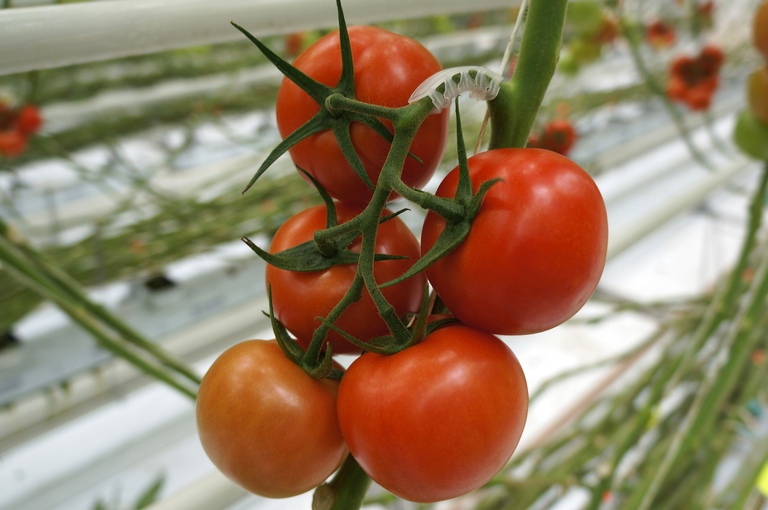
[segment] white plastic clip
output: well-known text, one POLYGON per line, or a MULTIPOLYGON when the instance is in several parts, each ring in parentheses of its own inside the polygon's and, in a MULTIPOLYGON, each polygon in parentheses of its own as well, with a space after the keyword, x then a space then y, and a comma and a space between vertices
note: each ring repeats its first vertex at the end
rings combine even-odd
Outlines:
POLYGON ((408 102, 413 103, 427 96, 431 98, 435 108, 431 113, 438 113, 444 108, 450 105, 453 99, 464 92, 470 92, 470 97, 477 100, 489 101, 497 96, 501 84, 504 80, 502 76, 483 67, 475 66, 465 66, 442 70, 425 80, 413 93, 408 102), (445 85, 443 94, 436 90, 441 84, 445 85), (458 83, 453 78, 458 75, 460 76, 458 83), (474 77, 469 74, 473 71, 474 77))

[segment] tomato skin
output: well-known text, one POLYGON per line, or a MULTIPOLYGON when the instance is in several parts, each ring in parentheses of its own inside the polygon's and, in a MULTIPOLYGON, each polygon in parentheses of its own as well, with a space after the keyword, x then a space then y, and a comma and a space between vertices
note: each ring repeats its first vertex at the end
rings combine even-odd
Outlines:
POLYGON ((756 10, 753 22, 753 41, 756 48, 763 56, 768 61, 768 0, 764 0, 756 10))
POLYGON ((38 107, 31 105, 23 106, 18 113, 17 121, 17 130, 24 135, 31 135, 39 131, 43 124, 43 120, 38 107))
POLYGON ((768 124, 768 66, 756 71, 750 75, 747 86, 748 90, 747 94, 749 107, 755 117, 765 124, 768 124))
POLYGON ((204 377, 197 396, 196 413, 198 432, 204 449, 211 460, 226 476, 247 490, 265 497, 282 498, 301 494, 324 482, 343 461, 348 452, 339 429, 336 413, 338 381, 313 379, 286 357, 274 341, 251 340, 237 344, 226 351, 216 360, 204 377))
MULTIPOLYGON (((559 325, 578 311, 595 290, 603 270, 606 256, 608 227, 604 202, 594 181, 575 162, 553 152, 539 149, 498 149, 476 155, 468 160, 473 190, 476 192, 482 182, 496 178, 504 179, 490 188, 466 238, 455 250, 427 269, 427 277, 449 310, 464 324, 494 334, 514 335, 536 333, 559 325)), ((445 221, 431 211, 426 217, 422 234, 422 252, 427 253, 445 227, 445 221)), ((458 168, 449 173, 438 189, 437 196, 454 197, 458 179, 458 168)))
MULTIPOLYGON (((355 71, 355 92, 357 100, 388 107, 406 107, 411 94, 424 80, 442 69, 435 57, 415 40, 373 27, 358 26, 349 28, 355 71)), ((372 194, 345 159, 331 130, 327 130, 311 136, 292 148, 290 154, 295 164, 308 172, 337 200, 366 205, 372 194)), ((423 166, 411 156, 407 158, 402 175, 403 181, 411 187, 421 187, 427 183, 440 162, 447 142, 449 115, 449 109, 444 109, 442 113, 429 116, 421 126, 412 143, 410 151, 424 162, 423 166)), ((309 76, 324 84, 335 87, 341 74, 341 61, 338 32, 333 32, 318 40, 296 59, 293 64, 309 76)), ((297 86, 284 78, 278 93, 276 109, 278 127, 283 139, 299 128, 319 111, 319 105, 297 86)), ((350 127, 352 142, 371 180, 375 185, 391 144, 370 128, 355 121, 350 127)), ((393 132, 390 121, 382 121, 393 132)))
MULTIPOLYGON (((291 272, 267 265, 266 282, 271 283, 274 314, 298 340, 299 344, 306 349, 310 343, 314 330, 322 323, 314 317, 325 317, 343 297, 352 283, 356 270, 356 265, 336 265, 324 271, 310 272, 291 272)), ((374 263, 374 276, 379 283, 387 282, 403 274, 420 258, 420 249, 418 241, 401 219, 395 218, 380 225, 377 236, 376 253, 408 256, 408 259, 384 261, 374 263)), ((390 333, 368 292, 364 290, 361 300, 351 305, 335 323, 342 330, 361 340, 365 341, 390 333)), ((282 251, 312 239, 315 231, 325 229, 326 215, 324 206, 317 206, 298 213, 283 224, 275 235, 270 248, 271 253, 282 251)), ((422 273, 393 286, 382 289, 383 294, 400 316, 408 312, 416 313, 420 309, 426 278, 422 273)), ((328 338, 336 354, 361 352, 358 348, 333 331, 329 331, 328 338)), ((363 210, 355 206, 338 201, 336 205, 339 224, 351 219, 363 210)), ((349 248, 359 253, 361 241, 359 237, 349 248)), ((384 215, 391 213, 386 209, 384 215)))
POLYGON ((8 157, 16 157, 24 153, 27 147, 27 141, 25 136, 20 132, 13 130, 7 130, 5 131, 0 131, 0 155, 8 157))
POLYGON ((367 353, 354 361, 343 377, 339 392, 338 405, 339 423, 350 450, 363 469, 380 485, 397 496, 414 502, 434 502, 459 496, 479 487, 490 480, 507 462, 517 446, 527 417, 528 393, 524 374, 516 357, 504 343, 492 335, 461 325, 451 325, 439 329, 414 346, 390 356, 367 353))

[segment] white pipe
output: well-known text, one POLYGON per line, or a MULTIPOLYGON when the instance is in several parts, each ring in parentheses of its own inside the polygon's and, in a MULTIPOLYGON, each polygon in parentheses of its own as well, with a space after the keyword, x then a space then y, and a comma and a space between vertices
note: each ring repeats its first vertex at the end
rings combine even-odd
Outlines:
MULTIPOLYGON (((0 10, 0 75, 50 68, 201 45, 244 39, 242 35, 229 24, 232 19, 258 37, 321 28, 337 27, 335 3, 331 0, 154 0, 116 0, 108 1, 0 10)), ((520 0, 390 0, 344 0, 344 11, 349 24, 367 23, 444 14, 504 8, 519 4, 520 0)))
POLYGON ((672 200, 667 201, 663 206, 645 215, 640 219, 610 236, 607 251, 607 259, 610 260, 652 232, 678 214, 702 202, 712 192, 733 178, 740 172, 749 167, 752 162, 740 157, 738 161, 712 174, 676 197, 672 200))
POLYGON ((150 506, 146 510, 224 510, 233 504, 249 494, 249 493, 229 480, 218 471, 213 471, 199 478, 172 495, 150 506))

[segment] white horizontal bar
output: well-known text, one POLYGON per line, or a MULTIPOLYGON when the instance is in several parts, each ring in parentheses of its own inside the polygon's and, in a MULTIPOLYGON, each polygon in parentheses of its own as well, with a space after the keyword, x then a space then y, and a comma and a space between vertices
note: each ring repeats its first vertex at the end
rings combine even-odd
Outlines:
MULTIPOLYGON (((108 1, 0 10, 0 75, 69 65, 242 39, 242 35, 229 24, 232 19, 258 37, 321 28, 337 27, 337 13, 333 0, 154 0, 116 0, 108 1)), ((347 0, 343 3, 348 24, 369 23, 434 15, 505 8, 520 4, 520 0, 385 0, 347 0)))
POLYGON ((232 482, 218 471, 212 471, 174 494, 150 506, 146 510, 172 510, 189 509, 224 510, 233 504, 249 494, 249 493, 232 482))

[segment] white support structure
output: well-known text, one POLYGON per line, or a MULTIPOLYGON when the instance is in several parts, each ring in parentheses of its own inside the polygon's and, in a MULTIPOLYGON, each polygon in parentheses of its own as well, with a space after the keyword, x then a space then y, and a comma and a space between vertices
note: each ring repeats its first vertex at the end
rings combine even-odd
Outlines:
MULTIPOLYGON (((259 37, 320 28, 333 28, 339 26, 333 0, 221 0, 214 2, 207 0, 115 0, 109 1, 0 10, 0 75, 50 68, 242 39, 243 35, 229 24, 232 20, 259 37)), ((369 23, 434 15, 507 8, 520 4, 520 0, 477 0, 471 3, 464 0, 344 0, 344 11, 349 24, 369 23)))

